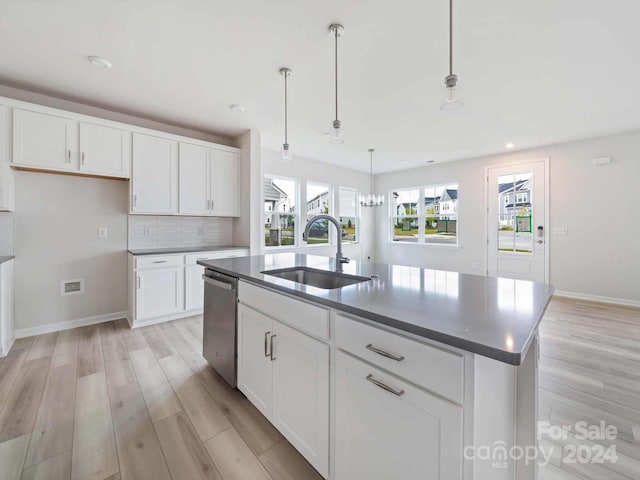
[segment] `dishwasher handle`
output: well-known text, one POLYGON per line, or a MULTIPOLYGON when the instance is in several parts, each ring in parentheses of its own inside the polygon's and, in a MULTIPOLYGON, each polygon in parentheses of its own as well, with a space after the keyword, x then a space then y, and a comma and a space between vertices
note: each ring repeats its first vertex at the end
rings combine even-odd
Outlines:
POLYGON ((233 290, 235 289, 234 285, 214 279, 205 275, 202 275, 202 279, 207 283, 216 287, 221 288, 227 290, 233 290))

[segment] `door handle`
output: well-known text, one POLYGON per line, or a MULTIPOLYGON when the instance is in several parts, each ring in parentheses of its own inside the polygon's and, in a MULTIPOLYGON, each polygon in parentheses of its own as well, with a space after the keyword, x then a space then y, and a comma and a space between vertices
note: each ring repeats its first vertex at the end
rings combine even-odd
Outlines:
POLYGON ((393 394, 397 396, 401 396, 406 392, 403 390, 397 390, 387 385, 380 381, 375 379, 372 374, 368 374, 370 375, 367 375, 366 380, 367 380, 380 388, 393 394))
POLYGON ((268 352, 268 337, 271 332, 270 331, 266 331, 268 332, 265 332, 264 341, 264 356, 266 357, 270 357, 270 352, 268 352))
POLYGON ((405 357, 400 355, 400 356, 392 354, 376 347, 371 344, 367 344, 365 348, 379 355, 389 358, 398 362, 402 361, 406 358, 405 357))
POLYGON ((272 335, 270 338, 270 360, 272 361, 276 360, 276 357, 274 355, 274 340, 276 337, 276 335, 272 335))

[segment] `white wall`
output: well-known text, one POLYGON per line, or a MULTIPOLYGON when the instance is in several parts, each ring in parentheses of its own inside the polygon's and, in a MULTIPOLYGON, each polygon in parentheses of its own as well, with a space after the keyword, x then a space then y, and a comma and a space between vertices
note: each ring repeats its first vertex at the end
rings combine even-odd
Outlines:
POLYGON ((459 184, 459 248, 389 244, 388 210, 379 211, 376 220, 376 261, 421 266, 472 273, 480 273, 486 270, 486 266, 474 272, 472 262, 484 266, 484 167, 550 157, 550 220, 547 226, 550 233, 550 282, 560 291, 628 300, 632 302, 640 302, 640 175, 640 131, 629 133, 557 145, 526 151, 455 162, 439 164, 376 176, 377 190, 385 193, 395 188, 454 182, 459 184), (592 158, 611 155, 613 161, 608 167, 592 166, 592 158), (568 227, 568 236, 552 236, 555 227, 568 227))
MULTIPOLYGON (((291 162, 282 162, 278 153, 270 150, 262 150, 261 159, 262 172, 260 178, 260 188, 262 188, 262 179, 265 174, 278 175, 300 179, 301 198, 306 199, 306 182, 311 181, 332 184, 337 197, 337 190, 339 186, 355 188, 361 193, 369 191, 369 174, 322 163, 296 155, 291 162)), ((344 244, 344 253, 347 257, 355 259, 365 259, 373 254, 374 246, 374 216, 370 209, 361 208, 361 217, 359 239, 359 244, 344 244)), ((336 245, 325 246, 313 245, 308 247, 268 249, 268 252, 297 251, 312 254, 334 256, 336 252, 336 245)), ((261 249, 264 250, 264 220, 262 214, 255 220, 256 230, 261 237, 260 242, 261 249)), ((260 206, 261 210, 263 203, 261 200, 260 206)), ((303 215, 307 212, 303 211, 303 215)))
POLYGON ((15 254, 15 324, 17 330, 49 324, 126 311, 127 303, 127 230, 128 182, 123 181, 16 171, 15 254), (85 294, 62 297, 60 293, 61 280, 85 279, 85 294), (97 227, 108 227, 108 239, 97 239, 97 227))

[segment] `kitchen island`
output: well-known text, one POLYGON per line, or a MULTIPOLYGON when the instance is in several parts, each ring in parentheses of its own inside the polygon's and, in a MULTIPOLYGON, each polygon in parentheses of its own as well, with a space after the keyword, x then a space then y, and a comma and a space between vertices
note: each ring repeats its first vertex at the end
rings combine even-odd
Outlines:
POLYGON ((296 267, 330 272, 335 269, 334 258, 288 253, 198 262, 208 269, 238 278, 238 387, 325 478, 535 479, 536 463, 517 454, 536 446, 537 394, 537 328, 554 290, 550 285, 363 261, 344 265, 344 274, 358 282, 341 288, 321 288, 263 273, 296 267))

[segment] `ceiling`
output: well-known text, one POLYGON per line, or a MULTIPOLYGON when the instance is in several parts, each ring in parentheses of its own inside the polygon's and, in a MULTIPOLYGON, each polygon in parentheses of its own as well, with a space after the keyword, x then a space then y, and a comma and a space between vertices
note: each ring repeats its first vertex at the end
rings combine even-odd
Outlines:
POLYGON ((640 4, 637 0, 535 0, 455 0, 455 72, 459 75, 464 108, 456 112, 439 111, 443 78, 447 73, 447 0, 170 0, 1 0, 0 5, 0 82, 207 132, 234 136, 251 127, 263 131, 263 146, 276 149, 283 140, 283 81, 277 70, 284 65, 294 70, 290 85, 290 143, 295 154, 360 170, 368 170, 368 148, 375 147, 375 172, 405 169, 432 160, 439 162, 502 152, 509 140, 519 149, 640 128, 640 34, 637 26, 640 4), (326 29, 335 20, 346 26, 340 42, 340 113, 346 141, 341 147, 328 145, 324 137, 333 119, 333 42, 326 29), (102 55, 113 62, 112 70, 98 70, 86 60, 87 55, 102 55), (231 112, 229 104, 243 104, 245 113, 231 112))

